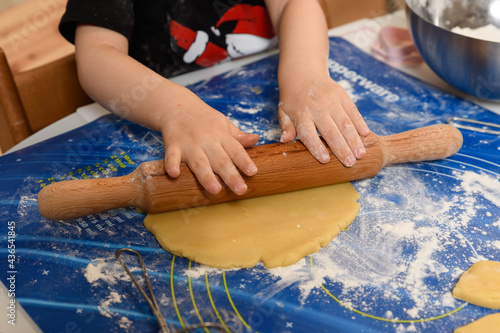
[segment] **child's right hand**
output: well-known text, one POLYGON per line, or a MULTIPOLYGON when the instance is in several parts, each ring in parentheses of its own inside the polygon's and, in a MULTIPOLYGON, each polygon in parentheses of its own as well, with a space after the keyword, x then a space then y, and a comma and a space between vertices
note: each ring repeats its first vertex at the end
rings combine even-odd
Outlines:
POLYGON ((257 168, 250 158, 245 149, 257 143, 259 135, 243 133, 237 128, 222 114, 205 103, 189 90, 161 76, 132 58, 128 54, 128 40, 123 35, 107 29, 91 25, 80 24, 77 29, 75 42, 79 79, 87 94, 99 103, 116 114, 129 120, 162 133, 165 150, 165 168, 169 176, 178 178, 180 171, 180 163, 185 162, 205 189, 214 195, 222 189, 215 174, 219 175, 222 180, 236 194, 246 193, 247 187, 238 169, 250 177, 257 172, 257 168))
POLYGON ((244 149, 256 144, 259 138, 258 134, 248 134, 241 131, 230 122, 228 118, 221 113, 206 104, 189 91, 193 95, 188 99, 184 99, 184 103, 177 103, 173 109, 160 114, 160 124, 165 150, 165 168, 168 175, 174 178, 178 177, 180 173, 180 163, 185 161, 201 185, 211 194, 220 193, 221 185, 214 174, 218 174, 225 184, 235 193, 239 195, 246 193, 247 187, 238 169, 248 176, 256 175, 257 168, 244 149))

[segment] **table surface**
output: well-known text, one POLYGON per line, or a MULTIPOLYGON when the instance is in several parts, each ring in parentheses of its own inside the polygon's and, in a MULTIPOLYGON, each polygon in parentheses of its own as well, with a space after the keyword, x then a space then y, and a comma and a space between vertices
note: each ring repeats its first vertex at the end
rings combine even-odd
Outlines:
MULTIPOLYGON (((404 14, 401 11, 394 15, 390 15, 371 20, 363 20, 332 30, 331 35, 341 36, 369 54, 370 47, 381 27, 390 25, 405 26, 404 14)), ((62 132, 61 128, 68 130, 80 127, 108 113, 96 104, 93 104, 82 108, 75 113, 67 117, 59 122, 36 134, 12 149, 7 153, 11 153, 39 142, 45 140, 62 132)), ((234 62, 223 64, 215 67, 181 76, 174 79, 177 82, 184 85, 191 85, 197 82, 217 75, 264 58, 273 54, 274 52, 234 62)), ((401 67, 400 70, 414 76, 418 77, 443 89, 454 93, 460 95, 436 76, 425 64, 417 67, 401 67)), ((20 317, 19 320, 26 320, 28 324, 20 324, 15 327, 20 332, 24 332, 37 331, 37 327, 27 318, 20 317), (27 325, 31 327, 28 328, 22 325, 27 325)), ((498 103, 482 101, 480 105, 500 115, 500 106, 498 103)), ((440 166, 441 170, 433 171, 437 174, 445 173, 442 169, 447 166, 440 166)), ((0 329, 4 329, 4 321, 0 325, 0 329)), ((364 219, 370 219, 365 214, 364 219)), ((460 161, 464 163, 471 161, 460 161)), ((6 296, 3 292, 1 296, 6 296)), ((471 186, 475 183, 472 181, 471 186)), ((461 237, 455 235, 453 237, 461 237)))

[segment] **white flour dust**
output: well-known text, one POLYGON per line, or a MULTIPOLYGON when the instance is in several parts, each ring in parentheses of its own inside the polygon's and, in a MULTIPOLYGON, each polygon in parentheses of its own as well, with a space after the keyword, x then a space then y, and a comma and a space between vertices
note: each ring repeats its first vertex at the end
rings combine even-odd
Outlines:
MULTIPOLYGON (((108 262, 109 260, 102 258, 99 258, 88 264, 84 270, 84 276, 91 285, 96 285, 100 283, 114 284, 120 281, 126 281, 130 279, 126 274, 123 268, 112 261, 108 262)), ((137 268, 132 268, 132 271, 140 269, 137 268)))
POLYGON ((244 102, 243 101, 236 105, 229 105, 228 108, 229 111, 236 113, 256 114, 263 111, 263 107, 266 105, 263 103, 254 103, 250 106, 246 106, 250 103, 244 102))
POLYGON ((253 121, 244 121, 238 120, 234 118, 229 114, 228 117, 232 123, 242 131, 246 133, 255 133, 259 135, 261 140, 260 143, 264 140, 278 142, 281 136, 281 132, 280 128, 275 125, 271 123, 267 124, 264 122, 257 125, 251 122, 253 121))
MULTIPOLYGON (((275 285, 261 292, 261 296, 269 298, 287 288, 297 288, 300 292, 302 304, 321 293, 322 286, 340 286, 340 290, 336 289, 336 296, 346 308, 352 308, 368 314, 398 320, 429 318, 457 308, 461 303, 452 297, 451 292, 454 281, 475 261, 485 259, 462 233, 484 209, 484 205, 478 205, 478 200, 485 198, 498 207, 500 192, 492 190, 498 186, 498 180, 491 176, 469 172, 455 174, 455 182, 446 182, 435 174, 415 175, 413 171, 395 167, 382 172, 382 179, 370 179, 354 183, 361 196, 362 210, 348 231, 343 232, 326 248, 292 266, 268 270, 276 281, 275 285), (376 313, 380 307, 393 309, 380 314, 376 313)), ((492 248, 500 247, 500 242, 494 241, 486 245, 492 248)), ((494 219, 491 213, 485 213, 483 217, 494 219)), ((404 331, 411 331, 409 325, 404 331)))
POLYGON ((121 303, 122 301, 122 296, 116 292, 112 291, 105 300, 101 301, 101 302, 98 307, 100 314, 108 318, 111 318, 116 315, 116 314, 111 311, 110 307, 115 303, 121 303))
MULTIPOLYGON (((102 258, 97 258, 87 265, 83 270, 83 274, 89 284, 93 287, 100 288, 104 286, 111 292, 99 303, 97 307, 100 315, 111 319, 115 319, 119 328, 125 332, 129 331, 133 323, 133 321, 117 312, 113 310, 114 305, 122 302, 127 296, 119 293, 112 287, 115 285, 121 286, 125 283, 133 284, 130 278, 122 267, 116 263, 116 259, 113 257, 108 259, 102 258)), ((136 277, 141 285, 144 281, 141 275, 137 274, 136 277)), ((130 268, 132 272, 141 271, 139 267, 130 268)))
POLYGON ((129 319, 126 317, 122 317, 118 322, 119 327, 124 330, 127 331, 129 330, 133 322, 129 319))
MULTIPOLYGON (((125 296, 121 295, 116 292, 112 291, 98 306, 99 311, 101 315, 110 319, 121 315, 112 311, 112 308, 114 304, 122 302, 122 298, 126 298, 125 296)), ((117 322, 118 325, 122 330, 127 331, 129 330, 133 322, 126 317, 122 316, 117 322)))
POLYGON ((499 194, 500 190, 500 180, 489 177, 484 174, 478 174, 470 171, 463 173, 462 180, 462 186, 464 190, 470 193, 474 193, 482 195, 482 196, 498 207, 500 207, 500 198, 499 194))
POLYGON ((198 266, 193 267, 185 273, 186 277, 193 279, 198 279, 202 278, 207 274, 209 275, 221 273, 223 271, 229 271, 238 270, 236 269, 222 270, 217 268, 213 268, 208 266, 200 265, 196 265, 198 266))
MULTIPOLYGON (((492 24, 488 24, 484 26, 476 28, 470 28, 466 27, 462 28, 457 26, 451 29, 452 32, 462 35, 478 39, 495 42, 500 42, 500 28, 492 24)), ((467 8, 473 2, 468 0, 462 0, 461 3, 457 1, 445 0, 434 1, 430 0, 410 0, 408 2, 410 6, 414 8, 425 7, 428 13, 441 13, 455 5, 459 4, 463 8, 467 8)), ((499 8, 492 5, 491 10, 496 10, 499 8)))
POLYGON ((473 29, 469 28, 454 27, 451 31, 458 34, 465 36, 483 40, 495 42, 500 43, 500 29, 492 24, 488 24, 488 25, 481 27, 473 29))
MULTIPOLYGON (((451 296, 451 290, 458 277, 476 261, 493 259, 500 249, 500 240, 488 238, 488 230, 499 231, 500 227, 499 211, 500 197, 498 176, 490 173, 455 170, 444 176, 443 169, 418 169, 405 165, 384 168, 377 177, 353 183, 360 194, 361 211, 348 230, 342 232, 329 246, 291 266, 267 270, 261 265, 242 273, 250 276, 242 284, 254 284, 256 289, 251 289, 257 299, 265 301, 280 293, 298 294, 298 300, 303 304, 319 299, 325 302, 337 302, 326 294, 325 290, 329 291, 347 311, 354 310, 376 317, 393 320, 395 329, 399 332, 419 331, 419 326, 398 323, 399 320, 413 320, 428 319, 453 311, 463 304, 451 296), (485 239, 475 241, 476 235, 485 239)), ((120 266, 110 258, 93 261, 84 270, 84 275, 91 285, 113 284, 123 281, 130 281, 120 266)), ((217 275, 234 270, 222 270, 196 265, 184 273, 190 279, 202 279, 207 275, 217 275)), ((105 311, 121 300, 111 293, 100 305, 103 315, 113 315, 112 311, 105 311)))

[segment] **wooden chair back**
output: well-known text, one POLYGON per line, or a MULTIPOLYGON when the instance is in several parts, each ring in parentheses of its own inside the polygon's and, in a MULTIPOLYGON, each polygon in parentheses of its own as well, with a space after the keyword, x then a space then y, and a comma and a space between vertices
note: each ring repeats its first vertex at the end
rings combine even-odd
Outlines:
POLYGON ((62 118, 76 111, 78 107, 91 103, 92 101, 81 87, 78 79, 74 54, 69 55, 57 60, 33 69, 18 73, 12 73, 3 51, 0 47, 0 151, 5 151, 34 133, 62 118))

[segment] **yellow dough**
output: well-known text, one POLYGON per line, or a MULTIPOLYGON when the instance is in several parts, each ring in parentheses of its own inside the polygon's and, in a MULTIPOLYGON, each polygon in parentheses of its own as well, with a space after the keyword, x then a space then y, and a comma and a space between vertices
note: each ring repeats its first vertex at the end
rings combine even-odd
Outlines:
POLYGON ((495 309, 500 309, 500 262, 492 261, 479 261, 469 268, 460 278, 453 291, 453 296, 461 300, 480 306, 495 309))
POLYGON ((500 313, 494 313, 496 314, 491 314, 484 317, 465 326, 455 329, 453 333, 495 333, 499 332, 500 322, 500 313))
POLYGON ((290 265, 328 245, 335 236, 355 219, 360 207, 358 202, 359 194, 350 183, 339 184, 280 194, 188 209, 148 215, 144 221, 146 228, 155 236, 162 247, 172 253, 202 264, 218 268, 251 268, 260 261, 268 268, 290 265))

